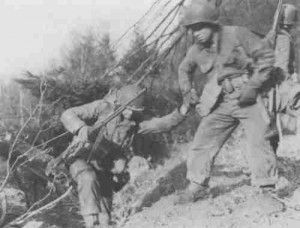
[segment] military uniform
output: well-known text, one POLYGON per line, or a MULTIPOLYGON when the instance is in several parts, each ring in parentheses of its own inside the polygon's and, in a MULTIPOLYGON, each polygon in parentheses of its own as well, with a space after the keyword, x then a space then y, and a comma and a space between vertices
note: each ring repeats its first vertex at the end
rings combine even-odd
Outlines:
MULTIPOLYGON (((97 159, 98 153, 93 155, 90 162, 86 162, 89 155, 89 150, 87 150, 85 154, 75 158, 69 166, 70 174, 77 184, 78 193, 82 217, 101 214, 103 219, 104 216, 107 224, 110 219, 110 214, 112 206, 112 198, 114 187, 113 189, 114 184, 113 175, 110 171, 114 158, 106 159, 106 167, 101 166, 104 162, 97 159)), ((93 123, 99 121, 103 121, 107 116, 113 112, 115 108, 113 104, 104 99, 105 100, 99 100, 77 107, 70 108, 63 113, 60 120, 68 131, 76 135, 82 127, 87 125, 88 122, 93 123)), ((125 133, 121 135, 120 129, 117 128, 122 122, 120 118, 116 118, 106 126, 105 133, 105 139, 107 142, 111 142, 111 146, 117 147, 119 151, 122 151, 125 144, 125 140, 129 139, 130 135, 125 133)), ((99 148, 99 152, 104 159, 103 153, 107 153, 102 148, 99 148)), ((127 130, 132 126, 128 125, 127 130)))
POLYGON ((276 41, 275 53, 276 59, 274 66, 277 67, 281 68, 284 73, 285 77, 285 79, 289 79, 292 74, 295 73, 295 56, 293 46, 293 42, 290 34, 285 30, 280 30, 277 36, 276 41))
MULTIPOLYGON (((290 4, 284 4, 282 8, 282 15, 280 19, 280 30, 275 34, 271 31, 263 40, 275 50, 275 61, 274 66, 275 68, 272 73, 276 77, 273 77, 273 82, 269 83, 274 88, 276 83, 277 90, 271 89, 270 92, 265 94, 266 101, 271 116, 274 116, 274 112, 279 118, 281 127, 280 131, 288 133, 296 133, 296 119, 294 114, 294 110, 298 109, 296 102, 299 96, 299 85, 296 83, 297 79, 295 75, 296 71, 294 47, 294 43, 290 31, 291 30, 296 18, 297 8, 290 4)), ((275 118, 273 118, 269 132, 267 135, 271 142, 275 151, 277 150, 279 143, 279 137, 277 128, 275 118)))
MULTIPOLYGON (((187 106, 196 105, 196 109, 202 119, 188 153, 187 164, 187 177, 191 183, 185 194, 188 201, 194 198, 196 192, 207 186, 215 159, 223 145, 240 122, 244 125, 247 139, 247 148, 246 153, 252 173, 252 184, 261 187, 274 186, 277 180, 276 158, 269 142, 264 137, 269 125, 270 120, 260 95, 263 84, 270 78, 270 72, 274 63, 274 51, 270 48, 257 36, 246 28, 235 26, 220 26, 217 21, 218 15, 218 9, 209 2, 202 2, 187 8, 183 22, 184 26, 191 29, 195 32, 208 27, 213 31, 208 41, 196 43, 190 47, 178 70, 178 79, 184 102, 179 110, 186 110, 187 106), (200 76, 206 78, 206 83, 202 92, 198 94, 200 98, 196 100, 194 94, 197 89, 197 81, 200 76), (202 75, 192 75, 199 69, 202 75)), ((156 128, 150 125, 142 127, 144 132, 147 127, 149 132, 159 132, 159 124, 165 124, 166 117, 171 121, 170 115, 179 115, 175 112, 163 117, 161 122, 157 119, 156 128)), ((184 116, 185 111, 181 111, 181 115, 184 116)), ((206 36, 202 34, 199 39, 206 36)))
MULTIPOLYGON (((126 175, 120 180, 116 182, 115 177, 111 171, 113 168, 115 160, 120 159, 126 160, 126 148, 129 148, 134 136, 137 132, 140 125, 148 124, 155 125, 155 119, 139 123, 134 120, 129 120, 120 115, 107 124, 103 132, 104 136, 98 151, 90 157, 90 147, 70 162, 69 170, 72 177, 77 184, 81 213, 85 219, 90 220, 92 215, 99 215, 100 224, 104 223, 109 223, 112 206, 112 199, 113 191, 119 191, 128 179, 126 175)), ((78 107, 74 107, 67 110, 61 115, 61 121, 66 129, 75 135, 80 134, 80 130, 88 125, 100 123, 116 110, 119 101, 126 104, 126 94, 131 93, 136 87, 128 85, 123 93, 118 90, 111 90, 102 100, 98 100, 78 107)), ((160 125, 160 129, 170 129, 173 122, 179 123, 179 118, 183 119, 177 110, 171 115, 172 121, 167 120, 164 126, 160 125)), ((86 224, 91 222, 86 220, 86 224)), ((139 132, 143 134, 148 132, 139 132)), ((127 108, 133 108, 131 106, 127 108)))
POLYGON ((253 184, 260 186, 274 184, 277 178, 276 167, 276 159, 268 141, 264 140, 264 134, 269 123, 267 115, 259 96, 254 95, 250 100, 243 100, 246 92, 253 89, 258 91, 264 82, 268 80, 270 70, 274 61, 274 55, 272 50, 265 47, 259 38, 245 28, 230 26, 224 26, 218 31, 213 44, 208 47, 202 47, 197 44, 193 45, 189 50, 186 56, 179 67, 179 85, 184 95, 189 93, 192 88, 192 82, 189 77, 195 68, 199 67, 201 71, 209 80, 204 88, 196 109, 203 118, 199 126, 190 149, 187 164, 187 178, 192 182, 203 184, 209 179, 211 169, 216 156, 225 142, 239 123, 240 121, 245 127, 248 145, 247 155, 252 173, 252 178, 253 184))

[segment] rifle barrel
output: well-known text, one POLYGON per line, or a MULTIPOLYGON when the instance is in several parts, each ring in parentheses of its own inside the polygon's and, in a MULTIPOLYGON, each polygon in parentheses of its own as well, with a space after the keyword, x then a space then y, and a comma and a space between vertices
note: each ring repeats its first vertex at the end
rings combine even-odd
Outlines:
POLYGON ((146 88, 144 88, 138 92, 133 98, 123 105, 121 106, 104 120, 100 125, 101 126, 95 126, 93 130, 94 131, 98 130, 98 134, 90 152, 90 154, 88 159, 89 161, 92 155, 98 148, 101 142, 103 137, 103 133, 101 131, 102 127, 103 127, 113 119, 123 112, 126 108, 129 105, 146 91, 146 88))
POLYGON ((146 91, 146 88, 144 88, 138 92, 134 98, 128 101, 128 102, 121 106, 111 114, 102 122, 97 125, 93 126, 92 132, 96 131, 103 126, 104 126, 108 123, 113 119, 116 117, 125 110, 128 105, 129 105, 140 96, 146 91))
POLYGON ((283 2, 283 0, 278 0, 278 3, 274 17, 273 26, 272 25, 272 30, 274 33, 278 30, 277 29, 279 22, 282 10, 283 2))

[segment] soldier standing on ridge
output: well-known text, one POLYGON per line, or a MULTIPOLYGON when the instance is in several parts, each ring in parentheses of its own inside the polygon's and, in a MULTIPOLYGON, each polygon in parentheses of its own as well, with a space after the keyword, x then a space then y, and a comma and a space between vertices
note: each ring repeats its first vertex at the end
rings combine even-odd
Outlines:
POLYGON ((295 62, 294 43, 291 36, 291 30, 296 20, 297 14, 297 9, 294 5, 290 4, 283 4, 282 15, 280 23, 280 28, 279 32, 276 37, 275 44, 275 62, 274 66, 277 67, 281 68, 285 75, 285 79, 291 79, 291 76, 295 73, 296 69, 295 62))
POLYGON ((196 41, 189 49, 178 70, 180 87, 183 97, 183 105, 173 113, 165 117, 153 119, 151 123, 144 122, 139 132, 159 132, 167 129, 166 124, 168 118, 170 127, 176 125, 175 121, 171 124, 174 119, 180 121, 188 112, 194 106, 202 118, 188 154, 187 163, 187 177, 190 183, 186 190, 179 195, 176 201, 180 204, 194 201, 203 196, 207 191, 211 172, 215 159, 223 145, 240 122, 244 125, 247 141, 247 156, 252 175, 252 185, 259 187, 264 193, 276 187, 277 178, 276 157, 269 143, 264 136, 269 124, 269 118, 261 100, 260 94, 263 83, 269 79, 274 63, 274 51, 266 46, 262 40, 246 28, 235 26, 221 26, 217 20, 219 16, 219 8, 211 2, 192 3, 185 11, 183 21, 183 26, 192 31, 196 41), (203 75, 208 79, 200 98, 196 92, 195 83, 196 79, 191 76, 198 67, 203 75), (178 116, 172 120, 172 116, 178 116))
MULTIPOLYGON (((277 76, 273 78, 279 86, 277 91, 271 90, 268 94, 269 98, 268 103, 268 108, 272 117, 272 121, 270 125, 270 128, 266 134, 266 137, 270 139, 271 144, 276 152, 279 144, 279 133, 277 129, 276 122, 274 117, 274 113, 281 112, 280 118, 283 123, 287 123, 291 126, 285 127, 289 130, 296 128, 296 126, 291 125, 296 125, 296 121, 294 117, 286 113, 287 103, 291 98, 294 99, 294 97, 290 93, 294 93, 296 84, 297 80, 296 67, 295 60, 294 43, 291 34, 291 30, 297 18, 297 9, 294 5, 290 4, 282 4, 282 11, 279 23, 279 30, 277 34, 273 34, 273 31, 269 32, 264 40, 269 44, 270 44, 275 51, 275 65, 274 63, 275 70, 271 73, 277 76)), ((274 85, 274 83, 269 83, 269 85, 274 85)))

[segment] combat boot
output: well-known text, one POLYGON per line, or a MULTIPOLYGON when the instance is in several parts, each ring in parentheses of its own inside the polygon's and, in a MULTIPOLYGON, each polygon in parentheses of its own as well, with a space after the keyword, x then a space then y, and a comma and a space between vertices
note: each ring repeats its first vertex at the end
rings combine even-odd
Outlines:
POLYGON ((259 187, 260 193, 264 195, 271 195, 276 194, 276 186, 275 184, 271 184, 269 185, 264 185, 259 187))
POLYGON ((85 224, 85 228, 101 228, 98 214, 88 214, 90 215, 85 215, 83 216, 85 224))
POLYGON ((100 223, 100 228, 108 228, 112 226, 110 226, 111 224, 111 218, 109 214, 104 212, 102 213, 100 213, 98 214, 99 218, 98 216, 100 223))
POLYGON ((190 203, 192 203, 204 197, 208 192, 208 187, 207 185, 203 185, 192 182, 191 182, 187 188, 183 191, 178 194, 174 202, 175 205, 180 205, 190 203))

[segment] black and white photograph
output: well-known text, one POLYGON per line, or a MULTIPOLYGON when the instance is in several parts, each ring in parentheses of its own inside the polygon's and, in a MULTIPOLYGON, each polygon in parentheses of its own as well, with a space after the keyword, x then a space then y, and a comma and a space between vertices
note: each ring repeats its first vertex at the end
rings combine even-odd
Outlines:
POLYGON ((300 0, 0 0, 0 227, 7 228, 300 228, 300 0))

